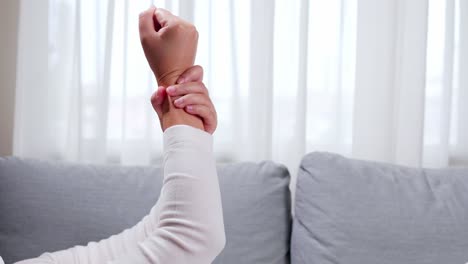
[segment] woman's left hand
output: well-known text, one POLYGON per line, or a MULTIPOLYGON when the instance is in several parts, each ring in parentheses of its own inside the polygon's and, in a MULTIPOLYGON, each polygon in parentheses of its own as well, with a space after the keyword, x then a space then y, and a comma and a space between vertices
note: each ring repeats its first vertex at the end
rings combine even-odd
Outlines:
POLYGON ((203 68, 199 66, 193 66, 183 73, 179 78, 176 85, 173 85, 166 88, 161 86, 158 89, 153 95, 151 99, 152 104, 161 121, 163 111, 162 110, 162 106, 168 95, 170 95, 175 107, 183 109, 188 113, 194 115, 199 116, 203 121, 204 130, 208 133, 213 134, 217 126, 217 114, 214 106, 209 96, 208 90, 202 82, 203 78, 203 68))
POLYGON ((152 7, 140 14, 139 23, 140 40, 147 60, 156 78, 159 85, 170 85, 174 84, 179 76, 190 67, 193 66, 196 54, 198 41, 198 32, 193 24, 186 21, 164 9, 152 7))

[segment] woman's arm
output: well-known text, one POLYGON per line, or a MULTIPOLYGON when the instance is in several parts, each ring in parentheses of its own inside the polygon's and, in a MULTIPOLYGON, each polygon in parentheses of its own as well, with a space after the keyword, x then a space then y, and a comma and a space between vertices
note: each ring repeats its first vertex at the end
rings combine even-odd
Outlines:
POLYGON ((162 264, 169 263, 174 264, 197 263, 204 264, 211 263, 224 247, 225 243, 225 237, 220 193, 218 179, 212 149, 212 136, 207 132, 185 125, 178 125, 168 128, 164 133, 164 179, 160 197, 157 203, 146 217, 134 227, 100 242, 91 242, 86 246, 77 246, 67 250, 44 254, 38 258, 19 262, 23 264, 70 264, 74 263, 101 264, 105 263, 122 264, 162 264))
POLYGON ((117 258, 113 263, 117 264, 132 263, 141 263, 134 260, 149 264, 162 263, 169 263, 180 264, 185 263, 204 264, 211 263, 224 247, 225 239, 221 200, 215 162, 212 151, 212 136, 204 131, 185 125, 179 125, 168 128, 164 133, 164 183, 159 203, 160 216, 153 235, 138 244, 138 248, 123 256, 117 258))

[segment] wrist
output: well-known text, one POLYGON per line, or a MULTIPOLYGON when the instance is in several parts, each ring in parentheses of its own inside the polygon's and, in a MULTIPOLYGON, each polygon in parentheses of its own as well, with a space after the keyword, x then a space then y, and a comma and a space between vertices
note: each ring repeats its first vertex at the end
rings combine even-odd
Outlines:
POLYGON ((187 114, 185 111, 186 110, 175 108, 171 109, 163 115, 161 120, 162 130, 164 131, 169 128, 176 125, 187 125, 204 131, 204 128, 202 120, 199 117, 187 114))
MULTIPOLYGON (((176 108, 173 104, 171 96, 167 95, 166 99, 163 104, 163 114, 161 120, 161 126, 163 131, 172 126, 177 125, 188 125, 200 129, 204 131, 204 127, 202 119, 197 116, 186 113, 184 109, 176 108)), ((159 86, 167 87, 176 84, 178 79, 186 70, 174 70, 160 76, 159 77, 155 76, 159 86)))
POLYGON ((160 86, 168 87, 168 86, 176 84, 178 79, 185 71, 186 70, 174 70, 158 76, 155 76, 158 84, 160 86))

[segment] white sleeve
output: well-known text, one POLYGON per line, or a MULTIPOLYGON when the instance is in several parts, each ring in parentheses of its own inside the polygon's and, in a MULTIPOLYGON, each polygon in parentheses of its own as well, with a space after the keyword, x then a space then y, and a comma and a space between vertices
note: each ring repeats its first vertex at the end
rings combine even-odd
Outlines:
POLYGON ((168 128, 164 133, 164 179, 160 197, 157 203, 151 210, 150 214, 133 227, 100 242, 91 242, 86 246, 77 246, 67 250, 43 254, 39 258, 23 261, 17 264, 59 263, 64 264, 101 264, 105 263, 120 264, 184 264, 188 263, 199 264, 210 264, 225 246, 224 226, 219 185, 212 149, 213 140, 211 135, 201 130, 185 125, 178 125, 168 128))

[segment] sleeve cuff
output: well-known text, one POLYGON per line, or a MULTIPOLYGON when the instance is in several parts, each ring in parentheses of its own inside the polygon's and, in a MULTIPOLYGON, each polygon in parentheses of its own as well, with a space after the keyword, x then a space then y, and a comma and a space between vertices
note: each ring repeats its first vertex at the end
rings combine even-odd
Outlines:
POLYGON ((176 125, 170 127, 166 129, 163 135, 163 142, 164 150, 166 151, 174 147, 185 147, 183 148, 192 147, 203 151, 212 152, 213 148, 213 136, 210 134, 200 129, 195 128, 191 126, 185 125, 176 125))

